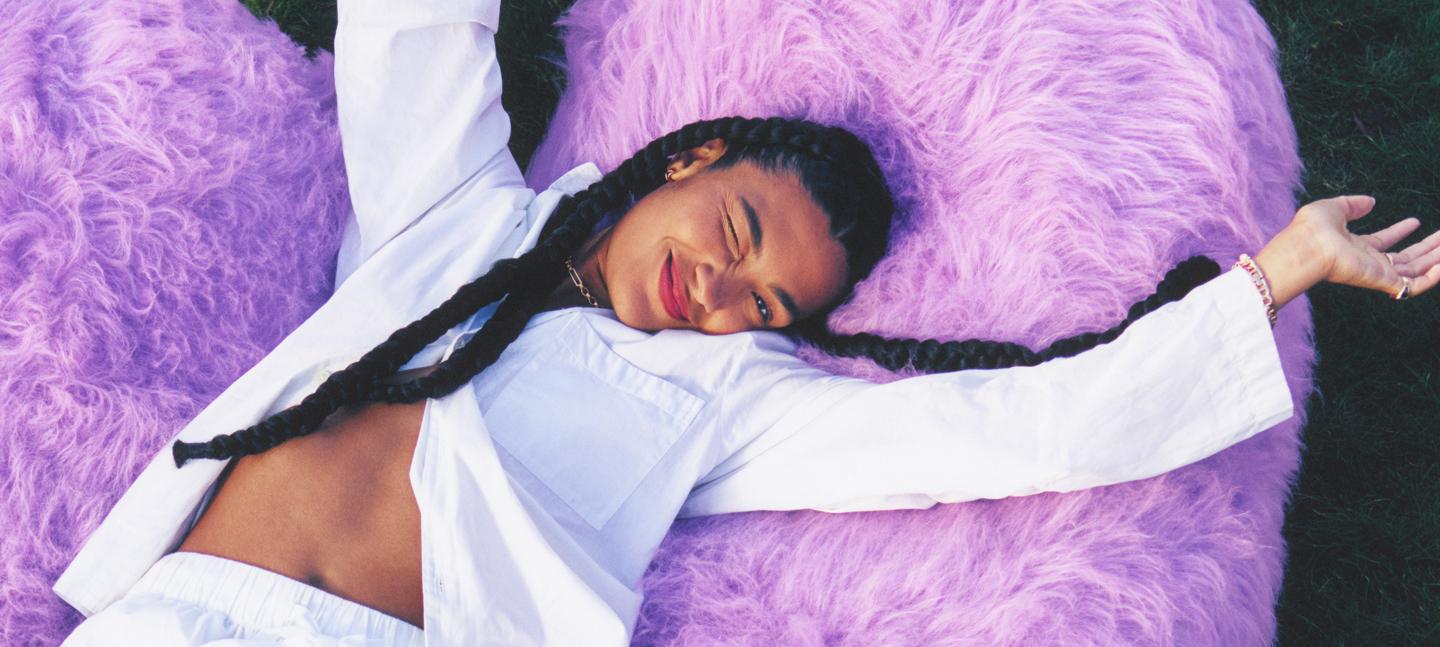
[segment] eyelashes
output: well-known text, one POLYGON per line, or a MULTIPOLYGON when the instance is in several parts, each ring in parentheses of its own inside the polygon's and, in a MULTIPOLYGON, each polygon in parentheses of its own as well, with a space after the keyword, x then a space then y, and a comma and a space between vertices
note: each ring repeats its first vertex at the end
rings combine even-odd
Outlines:
MULTIPOLYGON (((752 297, 756 306, 757 311, 763 322, 768 324, 771 320, 773 315, 763 297, 756 293, 752 292, 752 297)), ((735 256, 739 257, 740 245, 737 232, 733 224, 733 220, 729 213, 726 213, 724 217, 725 224, 732 239, 734 244, 735 256)))

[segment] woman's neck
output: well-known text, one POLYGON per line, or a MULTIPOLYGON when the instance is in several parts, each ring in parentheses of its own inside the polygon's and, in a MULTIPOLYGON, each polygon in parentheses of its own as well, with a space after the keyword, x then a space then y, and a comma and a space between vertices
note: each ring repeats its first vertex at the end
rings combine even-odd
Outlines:
MULTIPOLYGON (((608 290, 603 272, 601 268, 607 253, 610 227, 595 234, 583 244, 573 260, 573 264, 584 286, 603 308, 611 308, 608 290)), ((538 311, 544 311, 572 307, 595 307, 584 296, 578 288, 567 275, 547 297, 538 311)))

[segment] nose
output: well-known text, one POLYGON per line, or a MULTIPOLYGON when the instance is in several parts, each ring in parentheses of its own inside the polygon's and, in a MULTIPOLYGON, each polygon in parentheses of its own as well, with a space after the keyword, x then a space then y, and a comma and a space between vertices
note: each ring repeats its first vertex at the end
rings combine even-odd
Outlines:
POLYGON ((695 300, 707 313, 712 312, 719 306, 721 298, 721 290, 723 279, 720 272, 711 264, 702 262, 696 266, 696 273, 694 291, 692 295, 695 300))
POLYGON ((709 263, 701 263, 696 266, 696 272, 694 288, 692 296, 704 310, 706 314, 713 314, 723 309, 733 301, 735 289, 741 282, 730 276, 723 270, 709 263))

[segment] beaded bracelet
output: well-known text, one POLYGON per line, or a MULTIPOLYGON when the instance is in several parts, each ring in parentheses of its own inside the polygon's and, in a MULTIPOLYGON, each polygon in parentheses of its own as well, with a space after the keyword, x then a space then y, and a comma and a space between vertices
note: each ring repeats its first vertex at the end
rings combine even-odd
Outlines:
POLYGON ((1241 253, 1234 266, 1242 267, 1248 271, 1257 289, 1260 293, 1261 299, 1266 308, 1266 314, 1273 329, 1277 322, 1277 314, 1273 306, 1274 301, 1267 282, 1259 267, 1249 255, 1241 253))

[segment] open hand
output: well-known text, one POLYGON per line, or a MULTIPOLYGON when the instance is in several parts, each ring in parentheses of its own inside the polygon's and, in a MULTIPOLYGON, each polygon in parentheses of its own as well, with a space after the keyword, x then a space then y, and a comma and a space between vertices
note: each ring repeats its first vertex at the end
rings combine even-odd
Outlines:
POLYGON ((1348 231, 1347 224, 1369 214, 1375 203, 1373 196, 1338 196, 1303 205, 1295 216, 1295 224, 1306 227, 1329 264, 1323 279, 1331 282, 1382 291, 1393 297, 1398 294, 1408 279, 1407 299, 1422 294, 1440 282, 1440 230, 1401 251, 1385 253, 1394 245, 1414 232, 1420 225, 1419 219, 1410 217, 1372 234, 1355 234, 1348 231))

